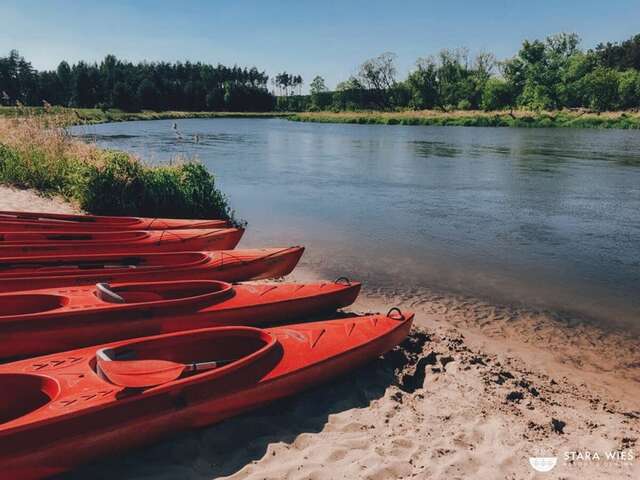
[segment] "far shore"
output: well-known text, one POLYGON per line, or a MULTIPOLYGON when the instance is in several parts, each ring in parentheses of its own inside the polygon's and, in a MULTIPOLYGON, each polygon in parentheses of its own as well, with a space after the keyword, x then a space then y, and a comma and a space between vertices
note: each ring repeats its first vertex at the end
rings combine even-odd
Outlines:
POLYGON ((0 107, 0 117, 21 117, 26 115, 63 114, 68 118, 70 124, 92 124, 133 121, 172 119, 203 118, 265 118, 288 117, 292 113, 284 112, 236 112, 214 111, 157 111, 145 110, 137 112, 128 112, 116 109, 103 110, 95 108, 78 108, 56 107, 45 108, 41 107, 0 107))
POLYGON ((640 112, 634 111, 594 112, 583 110, 537 111, 520 110, 516 111, 502 111, 458 110, 452 111, 428 110, 414 111, 352 111, 332 112, 328 111, 295 113, 287 118, 291 120, 307 122, 365 124, 402 125, 490 127, 552 128, 557 127, 586 128, 640 129, 640 112))
POLYGON ((497 127, 544 128, 558 128, 640 129, 640 111, 623 111, 597 112, 586 110, 534 111, 522 110, 506 111, 457 110, 451 111, 429 110, 379 111, 362 110, 356 111, 276 112, 174 111, 153 111, 127 112, 115 109, 103 110, 93 108, 39 107, 0 107, 0 117, 4 117, 45 114, 50 112, 67 114, 70 124, 92 124, 116 122, 148 120, 201 118, 283 118, 293 121, 327 123, 440 126, 497 127))

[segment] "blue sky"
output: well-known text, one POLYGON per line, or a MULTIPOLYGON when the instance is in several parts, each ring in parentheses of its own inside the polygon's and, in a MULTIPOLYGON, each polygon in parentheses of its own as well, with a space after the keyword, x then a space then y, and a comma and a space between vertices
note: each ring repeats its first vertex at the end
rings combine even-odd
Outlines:
POLYGON ((513 55, 523 39, 541 38, 560 31, 575 32, 582 36, 584 48, 589 48, 601 41, 622 40, 640 32, 640 1, 621 0, 593 1, 588 0, 470 1, 304 1, 230 1, 148 0, 122 1, 0 0, 0 55, 15 47, 38 68, 53 68, 62 60, 101 60, 108 52, 129 60, 199 60, 212 63, 254 65, 272 75, 283 70, 301 74, 307 84, 317 74, 323 75, 330 87, 354 73, 361 61, 386 51, 397 53, 399 73, 403 76, 418 57, 433 54, 443 48, 468 47, 472 53, 482 49, 493 51, 500 59, 513 55))

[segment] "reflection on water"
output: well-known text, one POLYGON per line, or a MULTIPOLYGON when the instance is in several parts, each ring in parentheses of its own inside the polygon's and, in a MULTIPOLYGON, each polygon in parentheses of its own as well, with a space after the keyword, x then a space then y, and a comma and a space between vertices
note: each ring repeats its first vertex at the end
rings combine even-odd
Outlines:
POLYGON ((304 244, 310 247, 305 260, 326 275, 348 274, 374 285, 412 291, 422 288, 460 291, 493 298, 572 311, 614 322, 638 322, 640 305, 640 133, 632 131, 337 125, 293 123, 277 119, 197 119, 177 121, 182 140, 175 137, 172 120, 123 123, 76 128, 76 133, 95 138, 100 145, 134 151, 150 161, 165 162, 177 155, 196 156, 212 169, 239 214, 251 225, 243 245, 276 244, 304 244))

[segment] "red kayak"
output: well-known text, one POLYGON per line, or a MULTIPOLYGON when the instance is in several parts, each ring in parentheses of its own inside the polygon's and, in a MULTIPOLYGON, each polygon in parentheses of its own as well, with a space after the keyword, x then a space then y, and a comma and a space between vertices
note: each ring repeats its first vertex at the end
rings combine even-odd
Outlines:
POLYGON ((180 251, 217 250, 234 249, 245 231, 239 228, 226 228, 222 229, 139 231, 108 232, 18 232, 0 233, 0 258, 10 257, 66 255, 73 254, 126 253, 180 251))
POLYGON ((278 321, 286 321, 332 311, 350 305, 355 301, 360 289, 360 283, 343 282, 307 284, 279 284, 233 285, 225 282, 201 280, 143 283, 107 284, 101 283, 91 286, 35 290, 0 295, 0 358, 32 356, 130 338, 222 325, 249 325, 278 321))
POLYGON ((218 228, 227 227, 227 221, 218 219, 212 220, 178 219, 134 217, 108 216, 80 215, 33 212, 0 211, 0 231, 58 230, 65 231, 97 231, 152 230, 218 228))
POLYGON ((303 247, 227 250, 203 252, 156 253, 22 257, 0 259, 0 293, 23 290, 93 284, 104 282, 108 283, 171 280, 219 280, 231 282, 281 277, 290 273, 295 267, 304 251, 303 247))
POLYGON ((211 424, 319 384, 373 360, 399 343, 408 335, 414 314, 397 312, 388 315, 374 315, 264 329, 235 326, 204 329, 130 340, 0 365, 0 470, 6 478, 25 480, 38 479, 66 471, 92 460, 142 446, 181 431, 211 424))

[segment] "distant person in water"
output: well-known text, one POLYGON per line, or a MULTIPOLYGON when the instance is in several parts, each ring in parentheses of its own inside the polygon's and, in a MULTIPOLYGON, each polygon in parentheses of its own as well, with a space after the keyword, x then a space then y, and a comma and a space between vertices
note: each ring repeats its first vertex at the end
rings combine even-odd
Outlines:
POLYGON ((181 133, 179 132, 178 127, 176 122, 174 122, 172 126, 173 131, 174 129, 175 134, 179 139, 183 139, 183 137, 181 133))

